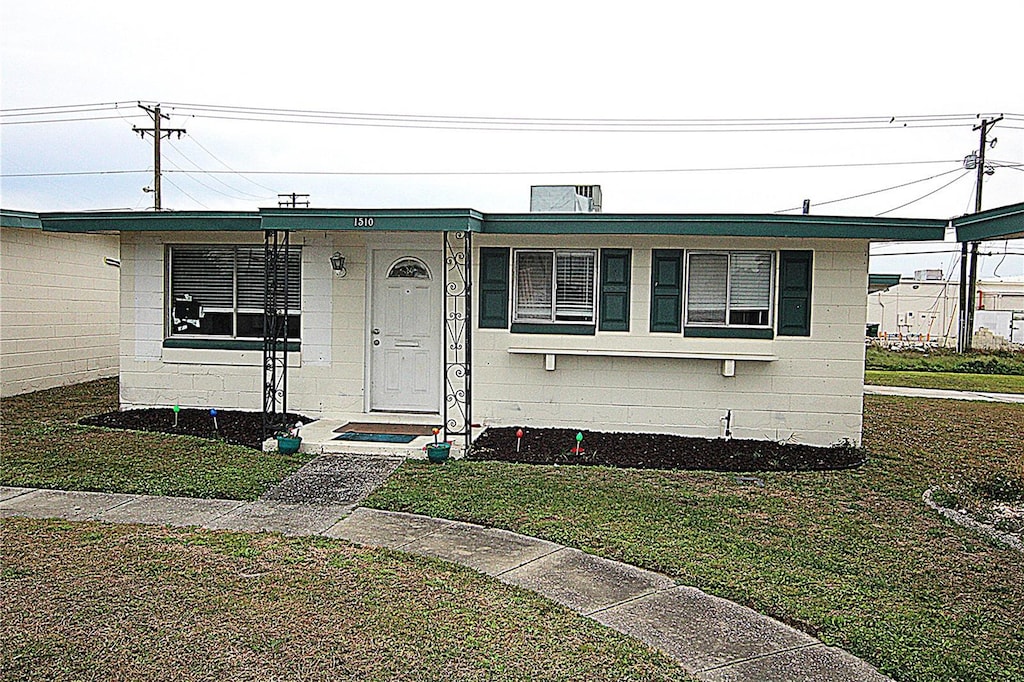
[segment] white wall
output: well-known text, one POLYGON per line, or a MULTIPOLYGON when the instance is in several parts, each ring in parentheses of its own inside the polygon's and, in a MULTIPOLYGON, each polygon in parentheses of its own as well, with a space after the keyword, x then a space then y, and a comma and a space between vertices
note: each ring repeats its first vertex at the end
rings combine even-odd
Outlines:
MULTIPOLYGON (((262 243, 262 233, 224 233, 190 232, 157 233, 134 232, 122 234, 122 270, 121 403, 123 408, 178 405, 185 407, 262 410, 262 351, 210 350, 162 347, 165 336, 165 255, 168 244, 262 243)), ((360 414, 364 409, 368 247, 406 245, 412 248, 441 247, 440 235, 377 234, 368 243, 366 234, 350 232, 304 232, 291 235, 291 245, 302 246, 302 272, 301 351, 289 354, 288 409, 312 416, 360 414), (347 277, 334 276, 328 259, 336 250, 346 256, 347 277)))
POLYGON ((0 234, 0 382, 3 397, 12 395, 116 375, 118 370, 118 268, 105 263, 106 258, 117 259, 119 255, 117 236, 47 233, 35 228, 1 227, 0 234))
POLYGON ((474 237, 474 246, 632 248, 631 332, 598 332, 596 336, 513 334, 505 330, 476 329, 474 339, 473 418, 486 424, 560 427, 614 431, 658 432, 707 437, 723 436, 723 418, 731 409, 733 437, 828 445, 844 439, 861 442, 867 242, 856 240, 782 240, 703 238, 535 237, 517 242, 490 236, 474 237), (811 337, 777 337, 771 340, 686 338, 679 334, 648 333, 651 248, 713 249, 814 249, 811 337), (509 348, 580 348, 609 352, 645 350, 718 354, 761 353, 778 357, 770 362, 738 361, 734 376, 723 376, 721 362, 707 359, 576 356, 555 356, 556 370, 545 370, 545 355, 509 353, 509 348))

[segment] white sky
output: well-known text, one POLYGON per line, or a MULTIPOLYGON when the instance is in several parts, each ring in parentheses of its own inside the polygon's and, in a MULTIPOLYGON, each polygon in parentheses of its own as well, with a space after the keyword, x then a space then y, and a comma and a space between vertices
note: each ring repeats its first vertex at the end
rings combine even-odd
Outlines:
MULTIPOLYGON (((163 206, 174 209, 247 209, 275 205, 277 192, 307 192, 317 207, 466 207, 488 212, 527 211, 531 184, 601 184, 606 212, 678 212, 769 213, 795 207, 810 197, 814 214, 873 215, 913 202, 887 215, 943 219, 973 211, 974 176, 955 172, 910 186, 815 208, 816 204, 955 171, 979 142, 969 120, 944 128, 900 127, 899 116, 1003 113, 1017 116, 996 126, 988 159, 999 164, 1024 164, 1021 0, 991 0, 981 5, 938 1, 790 2, 452 2, 240 2, 180 0, 164 4, 95 1, 5 0, 0 5, 0 105, 1 109, 133 101, 396 114, 541 118, 718 119, 897 116, 886 130, 707 133, 677 132, 617 133, 435 130, 232 121, 172 114, 165 126, 185 128, 189 134, 164 146, 163 206), (754 171, 709 171, 729 167, 889 163, 938 160, 947 163, 754 171), (204 175, 199 170, 324 171, 353 175, 204 175), (521 174, 427 175, 438 171, 473 172, 517 171, 521 174), (688 172, 631 173, 588 172, 656 169, 688 172), (369 176, 370 172, 421 174, 369 176)), ((112 120, 10 125, 11 115, 0 119, 0 203, 6 208, 40 211, 115 208, 143 209, 152 204, 150 173, 18 178, 11 174, 152 169, 152 144, 130 130, 150 124, 129 104, 112 120)), ((952 253, 886 258, 912 249, 899 244, 874 246, 871 271, 912 273, 915 268, 938 267, 949 273, 952 253)), ((1024 169, 1001 166, 984 183, 984 208, 1024 201, 1024 169)), ((1024 255, 1003 255, 1003 241, 983 247, 982 275, 1024 276, 1024 255)), ((930 252, 953 248, 950 243, 923 247, 930 252)), ((1024 242, 1016 241, 1007 250, 1024 254, 1024 242)))

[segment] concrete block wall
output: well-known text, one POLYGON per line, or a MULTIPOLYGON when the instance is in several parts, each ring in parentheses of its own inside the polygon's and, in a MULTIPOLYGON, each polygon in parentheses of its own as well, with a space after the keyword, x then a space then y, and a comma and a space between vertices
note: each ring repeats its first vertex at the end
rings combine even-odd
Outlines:
POLYGON ((631 324, 629 332, 598 332, 596 336, 513 334, 506 330, 476 329, 474 339, 473 420, 495 425, 528 425, 616 431, 658 432, 707 437, 723 436, 726 415, 731 411, 732 436, 829 446, 844 439, 859 443, 861 438, 867 271, 867 242, 858 240, 790 240, 644 237, 631 239, 583 236, 564 237, 540 236, 512 241, 486 235, 475 239, 474 246, 632 248, 631 324), (809 249, 814 251, 811 337, 777 337, 771 340, 686 338, 679 334, 649 333, 651 248, 756 250, 809 249), (595 351, 649 351, 715 353, 762 353, 778 357, 773 361, 737 361, 735 376, 722 376, 720 360, 701 359, 557 355, 555 371, 546 371, 544 355, 509 353, 509 348, 587 349, 595 351))
POLYGON ((0 393, 7 396, 116 375, 118 371, 118 338, 119 270, 104 260, 120 258, 117 236, 47 233, 35 228, 3 227, 0 231, 0 393))

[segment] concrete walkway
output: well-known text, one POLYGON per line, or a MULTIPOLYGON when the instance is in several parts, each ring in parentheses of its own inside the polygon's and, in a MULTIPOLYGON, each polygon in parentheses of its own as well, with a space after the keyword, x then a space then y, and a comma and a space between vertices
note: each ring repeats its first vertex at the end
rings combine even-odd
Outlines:
POLYGON ((870 395, 878 395, 916 397, 1009 403, 1019 403, 1024 404, 1024 394, 1015 394, 988 392, 920 388, 873 385, 864 384, 864 393, 870 395))
POLYGON ((671 578, 532 537, 483 526, 409 514, 355 507, 336 496, 324 495, 320 503, 290 501, 304 496, 282 483, 277 492, 255 502, 0 487, 0 517, 14 516, 189 526, 251 532, 270 531, 293 535, 320 535, 369 546, 391 548, 461 564, 509 584, 531 590, 666 653, 699 679, 721 681, 882 681, 889 679, 864 662, 779 622, 731 602, 676 583, 671 578))

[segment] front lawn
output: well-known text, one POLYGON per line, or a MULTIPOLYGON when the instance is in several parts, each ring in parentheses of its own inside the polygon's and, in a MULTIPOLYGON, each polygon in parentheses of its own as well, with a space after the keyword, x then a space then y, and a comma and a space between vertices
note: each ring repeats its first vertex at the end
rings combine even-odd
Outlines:
POLYGON ((688 680, 675 663, 641 644, 538 596, 452 564, 384 550, 360 549, 342 541, 80 522, 3 519, 3 565, 0 574, 0 680, 299 680, 315 682, 341 680, 688 680))
POLYGON ((409 461, 365 503, 372 506, 482 523, 545 538, 593 553, 650 568, 791 623, 870 662, 898 680, 1024 680, 1024 558, 941 518, 922 503, 921 495, 928 486, 967 479, 982 480, 999 471, 1024 478, 1024 406, 866 396, 864 441, 870 460, 860 469, 828 472, 764 473, 764 487, 739 483, 734 474, 678 471, 646 471, 572 466, 538 466, 462 461, 436 466, 409 461))
POLYGON ((311 456, 263 453, 241 446, 200 438, 131 431, 118 431, 78 425, 77 420, 84 416, 117 410, 117 379, 108 379, 5 398, 1 402, 0 438, 3 456, 0 460, 0 485, 160 495, 252 500, 304 464, 311 456))

